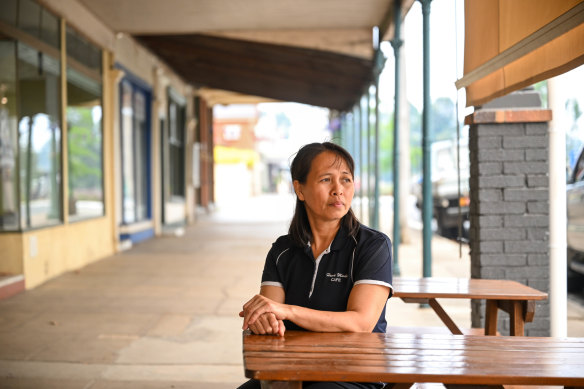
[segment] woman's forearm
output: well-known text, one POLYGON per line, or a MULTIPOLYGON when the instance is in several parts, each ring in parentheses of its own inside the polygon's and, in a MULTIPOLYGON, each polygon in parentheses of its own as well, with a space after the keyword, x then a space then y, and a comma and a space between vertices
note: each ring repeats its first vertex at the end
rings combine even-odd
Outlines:
POLYGON ((360 313, 355 311, 331 312, 333 311, 321 311, 298 306, 290 305, 288 309, 287 321, 288 320, 305 329, 310 331, 321 332, 371 332, 375 326, 375 321, 373 324, 360 313))

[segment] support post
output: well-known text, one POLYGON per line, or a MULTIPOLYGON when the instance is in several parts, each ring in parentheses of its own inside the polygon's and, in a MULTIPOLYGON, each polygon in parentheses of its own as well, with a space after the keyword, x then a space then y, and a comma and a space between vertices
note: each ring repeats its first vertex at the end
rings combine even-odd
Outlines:
POLYGON ((363 192, 364 184, 363 173, 364 169, 363 158, 363 129, 364 125, 363 123, 363 119, 362 96, 359 100, 359 106, 358 110, 359 114, 359 125, 358 134, 359 142, 358 140, 359 154, 358 160, 359 162, 359 173, 360 181, 359 196, 360 202, 359 215, 359 219, 362 220, 364 212, 363 192))
POLYGON ((370 115, 371 99, 372 97, 370 87, 367 89, 366 110, 365 108, 367 127, 367 190, 368 208, 368 223, 371 227, 373 218, 374 201, 373 197, 372 182, 373 178, 372 173, 373 160, 372 162, 373 150, 372 144, 373 138, 373 129, 371 124, 370 115))
POLYGON ((548 83, 548 93, 549 105, 554 115, 548 129, 549 139, 549 223, 550 277, 550 326, 551 336, 558 337, 567 337, 567 242, 566 187, 565 172, 566 150, 566 139, 565 126, 560 123, 561 117, 562 103, 557 97, 556 79, 550 79, 548 83))
POLYGON ((431 163, 430 112, 431 108, 430 91, 430 10, 431 0, 419 0, 422 6, 423 22, 423 99, 422 132, 423 166, 423 206, 422 210, 423 226, 423 277, 431 277, 432 273, 432 254, 431 250, 433 205, 432 190, 431 163))
POLYGON ((346 132, 344 136, 346 144, 346 149, 350 152, 352 152, 353 146, 353 131, 352 112, 348 112, 344 117, 345 125, 344 127, 346 132))
MULTIPOLYGON (((374 149, 374 207, 372 225, 374 229, 380 229, 379 222, 380 198, 379 182, 380 178, 379 155, 379 144, 380 140, 379 127, 379 74, 376 74, 375 81, 375 108, 374 149)), ((377 55, 383 55, 379 50, 377 55)))
MULTIPOLYGON (((352 136, 352 148, 353 146, 352 155, 357 163, 358 159, 358 126, 357 121, 358 113, 357 106, 353 107, 352 136)), ((356 169, 355 174, 357 174, 357 170, 356 169)))
POLYGON ((400 96, 400 52, 403 42, 401 39, 401 0, 394 1, 394 39, 390 42, 394 51, 395 65, 395 73, 394 110, 394 128, 393 151, 393 245, 394 275, 400 275, 399 260, 400 230, 400 200, 399 192, 400 176, 399 172, 400 150, 399 142, 400 128, 400 96))

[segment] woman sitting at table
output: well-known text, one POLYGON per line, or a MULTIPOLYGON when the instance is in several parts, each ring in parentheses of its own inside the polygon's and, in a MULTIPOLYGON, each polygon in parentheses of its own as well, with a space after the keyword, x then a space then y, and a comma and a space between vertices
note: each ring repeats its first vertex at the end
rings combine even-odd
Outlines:
MULTIPOLYGON (((385 305, 392 292, 392 267, 391 242, 386 235, 360 224, 350 208, 354 193, 354 163, 350 153, 332 142, 306 144, 299 150, 290 167, 294 188, 297 198, 295 212, 287 235, 278 238, 268 253, 263 272, 260 293, 245 303, 239 315, 243 318, 243 330, 249 329, 255 334, 283 336, 286 330, 305 330, 319 332, 386 332, 385 305)), ((303 387, 312 389, 337 388, 383 388, 381 383, 321 382, 305 382, 303 387)), ((242 385, 240 389, 260 388, 259 380, 251 380, 242 385)))

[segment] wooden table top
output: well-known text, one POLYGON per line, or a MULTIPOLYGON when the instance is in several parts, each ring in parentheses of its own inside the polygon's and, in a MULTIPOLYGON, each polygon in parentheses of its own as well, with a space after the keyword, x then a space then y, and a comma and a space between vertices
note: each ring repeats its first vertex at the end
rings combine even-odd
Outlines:
POLYGON ((472 279, 452 278, 438 278, 434 277, 424 278, 407 278, 397 277, 393 279, 394 297, 403 298, 458 298, 506 300, 545 300, 549 296, 545 293, 515 281, 509 280, 472 279))
POLYGON ((284 337, 253 335, 246 331, 243 336, 243 352, 246 377, 263 380, 286 381, 345 381, 407 383, 439 382, 447 384, 510 385, 553 385, 584 386, 584 338, 491 337, 462 335, 436 334, 321 333, 288 331, 284 337))

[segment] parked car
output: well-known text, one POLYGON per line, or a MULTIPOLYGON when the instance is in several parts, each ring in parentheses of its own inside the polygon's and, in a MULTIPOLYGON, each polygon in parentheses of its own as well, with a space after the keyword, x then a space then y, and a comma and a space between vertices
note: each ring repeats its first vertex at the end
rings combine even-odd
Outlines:
MULTIPOLYGON (((431 150, 432 188, 433 204, 433 216, 436 220, 438 234, 450 238, 458 238, 459 224, 462 228, 462 237, 468 238, 469 216, 468 218, 470 201, 469 196, 469 163, 468 144, 466 140, 460 140, 460 172, 458 168, 457 157, 458 150, 455 139, 433 142, 431 150), (459 191, 459 175, 460 177, 460 194, 459 191)), ((421 182, 415 189, 417 201, 416 205, 421 209, 422 201, 422 191, 421 182)))
POLYGON ((584 287, 584 147, 583 147, 573 168, 568 171, 567 194, 567 251, 568 273, 568 288, 573 291, 580 290, 584 287))

